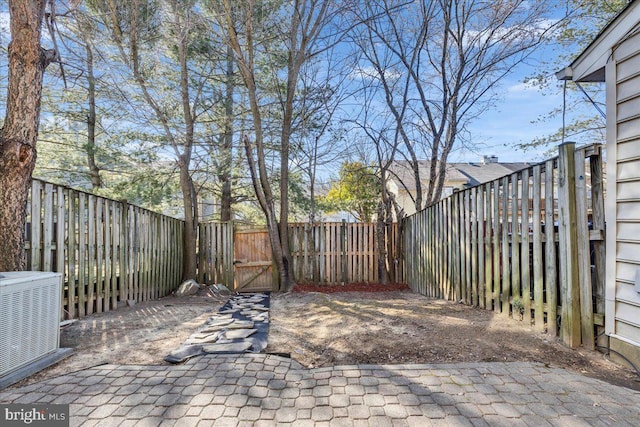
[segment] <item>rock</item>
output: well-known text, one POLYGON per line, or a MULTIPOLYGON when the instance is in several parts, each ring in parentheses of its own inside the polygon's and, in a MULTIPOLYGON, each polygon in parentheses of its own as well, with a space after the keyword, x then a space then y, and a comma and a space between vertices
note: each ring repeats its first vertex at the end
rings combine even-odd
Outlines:
POLYGON ((216 291, 224 293, 230 293, 230 290, 225 285, 221 284, 213 284, 212 286, 216 291))
POLYGON ((128 302, 127 303, 128 307, 134 307, 135 304, 135 300, 131 299, 130 299, 126 301, 128 302))
POLYGON ((180 363, 192 357, 197 356, 203 354, 202 346, 198 345, 183 345, 177 350, 172 352, 163 359, 170 363, 180 363))
POLYGON ((224 337, 227 339, 243 339, 248 337, 252 335, 258 331, 255 329, 235 329, 233 330, 229 330, 225 332, 224 333, 224 337))
POLYGON ((263 322, 268 320, 269 318, 268 313, 262 313, 258 315, 252 317, 252 320, 255 322, 263 322))
POLYGON ((218 319, 214 318, 211 318, 207 321, 206 326, 209 327, 225 326, 235 321, 235 319, 229 318, 222 318, 218 319))
POLYGON ((229 343, 221 344, 215 344, 203 345, 202 350, 206 353, 241 353, 251 349, 252 343, 244 341, 246 342, 229 343))
POLYGON ((201 329, 198 330, 198 332, 204 335, 210 335, 213 333, 219 332, 220 331, 226 329, 226 325, 219 325, 215 326, 206 326, 201 329))
POLYGON ((254 328, 254 322, 252 321, 235 320, 234 322, 227 325, 226 326, 227 329, 250 329, 254 328))
POLYGON ((212 316, 208 317, 207 321, 209 322, 221 319, 232 319, 233 317, 232 313, 219 313, 212 316))
POLYGON ((176 292, 176 296, 180 297, 182 296, 193 295, 197 293, 201 286, 194 280, 191 279, 186 281, 182 283, 176 292))
POLYGON ((193 334, 188 338, 191 339, 195 339, 200 340, 205 339, 209 337, 217 337, 220 333, 220 331, 224 329, 222 327, 221 329, 214 331, 200 331, 193 334))
POLYGON ((213 343, 217 341, 221 335, 221 333, 215 333, 202 337, 198 337, 199 334, 195 334, 188 338, 185 342, 185 344, 206 344, 213 343))
POLYGON ((240 313, 245 316, 249 317, 256 316, 261 313, 262 312, 260 312, 256 310, 242 310, 240 313))

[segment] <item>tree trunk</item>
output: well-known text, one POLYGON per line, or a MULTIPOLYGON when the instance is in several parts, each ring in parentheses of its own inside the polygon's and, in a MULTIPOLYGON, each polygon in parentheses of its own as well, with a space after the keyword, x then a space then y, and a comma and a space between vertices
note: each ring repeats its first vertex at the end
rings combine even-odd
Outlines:
MULTIPOLYGON (((293 45, 297 31, 298 22, 297 19, 297 13, 294 13, 292 35, 292 45, 289 53, 288 66, 288 72, 286 96, 284 107, 281 137, 280 150, 281 159, 280 172, 281 177, 280 184, 280 217, 279 230, 283 256, 288 266, 291 257, 290 255, 288 232, 289 198, 289 163, 290 141, 292 128, 293 114, 293 105, 297 79, 299 72, 299 66, 294 59, 297 52, 293 51, 293 45)), ((293 283, 280 283, 285 291, 289 291, 293 283)))
POLYGON ((90 179, 94 190, 102 187, 102 180, 100 174, 100 170, 97 165, 95 159, 96 145, 95 134, 96 118, 95 79, 93 69, 93 54, 91 46, 87 43, 85 47, 87 55, 87 70, 88 92, 88 101, 87 128, 88 132, 86 149, 89 172, 90 179))
POLYGON ((311 275, 313 283, 319 283, 320 277, 319 268, 316 250, 315 228, 316 216, 315 187, 315 174, 312 172, 310 179, 310 201, 311 205, 309 219, 309 225, 307 229, 307 239, 309 247, 311 263, 311 275))
POLYGON ((183 237, 183 280, 195 279, 197 266, 196 253, 196 245, 198 225, 197 202, 197 197, 188 168, 181 166, 179 170, 181 191, 183 196, 183 202, 185 218, 185 225, 183 237))
MULTIPOLYGON (((243 138, 251 180, 259 203, 264 213, 266 218, 271 248, 274 261, 278 270, 279 282, 278 291, 289 291, 293 284, 290 274, 288 260, 283 254, 281 240, 277 218, 274 207, 273 197, 268 186, 264 182, 268 182, 264 165, 264 156, 258 156, 258 168, 254 159, 250 142, 246 134, 243 138)), ((256 126, 256 137, 259 141, 261 137, 261 127, 256 126)), ((257 106, 255 97, 249 97, 253 107, 257 106)), ((258 114, 254 114, 254 118, 259 124, 261 119, 258 114)), ((260 143, 258 143, 257 152, 264 153, 260 143)), ((252 87, 249 87, 251 93, 252 87)))
POLYGON ((0 134, 0 271, 9 271, 24 270, 26 263, 24 248, 24 232, 26 220, 26 207, 32 174, 36 160, 36 145, 39 122, 43 76, 45 68, 55 57, 55 52, 43 50, 40 44, 41 28, 47 1, 43 0, 31 1, 9 0, 10 26, 12 39, 8 47, 9 58, 7 99, 4 125, 0 134))
POLYGON ((187 60, 188 51, 189 29, 188 25, 183 26, 177 9, 178 5, 174 3, 174 11, 177 26, 181 31, 179 42, 177 43, 181 77, 180 77, 182 108, 185 131, 183 147, 183 152, 178 163, 180 167, 180 179, 185 215, 185 226, 183 254, 183 280, 195 279, 197 271, 196 249, 199 217, 197 206, 197 195, 190 172, 190 163, 194 141, 194 118, 189 91, 189 70, 187 60))
POLYGON ((377 211, 376 228, 376 243, 378 255, 377 269, 378 271, 378 280, 380 284, 388 284, 387 259, 387 251, 385 239, 385 213, 384 202, 381 201, 378 205, 377 211))
POLYGON ((222 184, 220 221, 230 221, 232 218, 232 184, 231 179, 232 157, 233 131, 233 112, 234 74, 234 61, 232 48, 227 46, 227 65, 225 87, 226 91, 225 98, 225 121, 224 134, 222 138, 222 143, 221 152, 222 158, 220 179, 222 184))

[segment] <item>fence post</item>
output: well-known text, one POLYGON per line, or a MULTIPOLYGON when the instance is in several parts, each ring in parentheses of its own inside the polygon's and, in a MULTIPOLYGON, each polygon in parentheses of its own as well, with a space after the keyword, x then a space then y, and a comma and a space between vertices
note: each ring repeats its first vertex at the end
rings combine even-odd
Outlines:
POLYGON ((226 233, 225 246, 227 254, 226 259, 226 284, 229 289, 233 289, 234 281, 235 280, 234 276, 235 272, 234 268, 235 246, 235 223, 231 221, 227 222, 225 227, 226 233))
POLYGON ((341 280, 343 285, 348 281, 347 274, 347 266, 346 243, 346 229, 347 227, 345 218, 343 219, 340 227, 340 252, 341 274, 341 280))
MULTIPOLYGON (((593 233, 598 237, 593 243, 594 247, 594 262, 595 266, 594 289, 596 304, 596 313, 602 315, 605 313, 605 257, 605 224, 602 157, 600 147, 597 148, 597 155, 590 156, 591 188, 593 233)), ((607 346, 608 342, 608 338, 604 332, 604 325, 601 321, 597 328, 597 340, 596 345, 603 346, 607 346)))
POLYGON ((39 181, 35 180, 32 182, 31 195, 31 239, 30 243, 31 255, 31 262, 30 269, 34 271, 41 271, 42 267, 41 238, 42 223, 41 206, 42 195, 41 195, 43 184, 39 181))
POLYGON ((120 298, 120 302, 126 302, 129 297, 128 291, 129 283, 129 246, 128 237, 129 233, 128 210, 128 204, 126 200, 122 200, 120 204, 120 212, 121 216, 119 256, 119 276, 120 298))
POLYGON ((196 257, 197 261, 197 265, 196 269, 197 273, 197 282, 201 284, 206 284, 205 272, 207 269, 207 260, 208 254, 205 253, 205 223, 198 222, 197 232, 196 235, 198 252, 196 257))
POLYGON ((575 168, 575 143, 568 142, 559 146, 558 205, 559 209, 560 285, 562 306, 561 329, 563 342, 573 348, 579 347, 581 341, 580 302, 578 240, 576 222, 576 215, 577 209, 576 205, 575 168))
POLYGON ((68 239, 67 243, 68 265, 68 315, 70 320, 76 317, 76 296, 78 285, 78 273, 76 264, 77 237, 77 226, 76 226, 78 218, 76 214, 77 213, 76 204, 78 197, 76 192, 70 189, 68 192, 68 211, 67 215, 68 225, 68 239))
POLYGON ((585 161, 585 150, 581 149, 576 151, 574 156, 576 169, 576 217, 575 217, 578 240, 578 261, 579 265, 578 270, 579 275, 578 279, 580 298, 580 305, 581 341, 583 346, 590 349, 594 349, 595 344, 593 314, 593 301, 591 269, 590 252, 590 238, 588 224, 588 216, 586 180, 585 161))
POLYGON ((554 160, 552 159, 545 163, 544 197, 545 223, 545 258, 546 264, 545 273, 545 277, 547 301, 547 333, 553 336, 557 336, 557 310, 558 272, 556 266, 555 224, 554 205, 554 160))

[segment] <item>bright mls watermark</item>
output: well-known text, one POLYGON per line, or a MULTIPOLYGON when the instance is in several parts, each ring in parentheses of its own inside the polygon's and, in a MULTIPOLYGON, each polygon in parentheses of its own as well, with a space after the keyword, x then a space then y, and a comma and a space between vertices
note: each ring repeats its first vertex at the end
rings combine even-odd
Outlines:
POLYGON ((0 426, 24 426, 69 427, 69 404, 4 404, 0 406, 0 426))

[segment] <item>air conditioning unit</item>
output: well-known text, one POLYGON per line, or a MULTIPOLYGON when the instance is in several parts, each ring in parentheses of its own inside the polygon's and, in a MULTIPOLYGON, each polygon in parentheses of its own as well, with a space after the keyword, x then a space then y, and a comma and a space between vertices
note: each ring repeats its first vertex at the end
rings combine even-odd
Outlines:
MULTIPOLYGON (((58 351, 61 309, 62 275, 58 273, 28 271, 30 272, 0 272, 0 383, 16 371, 24 370, 25 366, 32 364, 58 351)), ((30 371, 27 375, 47 366, 30 371)))

